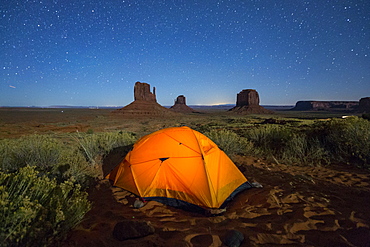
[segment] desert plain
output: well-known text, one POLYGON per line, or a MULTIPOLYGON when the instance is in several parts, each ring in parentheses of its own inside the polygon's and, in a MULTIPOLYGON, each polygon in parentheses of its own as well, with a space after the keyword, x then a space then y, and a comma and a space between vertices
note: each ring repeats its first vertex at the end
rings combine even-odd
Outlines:
MULTIPOLYGON (((241 192, 228 205, 225 213, 214 216, 208 216, 186 211, 150 201, 140 208, 133 207, 136 196, 122 189, 111 186, 109 182, 103 178, 107 171, 117 165, 126 153, 118 150, 102 157, 101 175, 97 181, 91 185, 88 191, 92 207, 82 222, 69 232, 67 238, 58 246, 142 246, 225 246, 225 239, 228 232, 235 229, 243 234, 244 239, 240 246, 370 246, 370 175, 369 170, 343 164, 315 165, 288 165, 262 157, 236 155, 232 159, 249 181, 261 183, 262 188, 254 188, 241 192), (120 241, 113 237, 112 231, 115 225, 123 220, 148 222, 154 229, 154 233, 144 237, 120 241)), ((295 119, 291 121, 310 121, 314 119, 321 121, 334 117, 341 117, 341 112, 305 112, 277 111, 272 115, 250 115, 244 116, 232 114, 224 110, 210 109, 201 109, 200 113, 182 114, 164 118, 152 117, 124 117, 111 114, 112 109, 38 108, 0 108, 0 139, 9 138, 14 139, 30 135, 51 135, 57 138, 68 138, 69 133, 88 132, 128 131, 142 136, 163 128, 185 125, 200 130, 208 128, 226 128, 237 131, 244 127, 240 123, 247 121, 258 124, 268 119, 295 119)))

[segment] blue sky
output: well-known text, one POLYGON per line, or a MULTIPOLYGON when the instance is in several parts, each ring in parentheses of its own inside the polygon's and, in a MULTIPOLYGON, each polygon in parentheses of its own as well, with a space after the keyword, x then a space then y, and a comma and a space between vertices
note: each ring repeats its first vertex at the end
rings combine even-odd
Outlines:
POLYGON ((177 95, 185 95, 189 104, 210 104, 235 103, 237 93, 244 89, 255 89, 259 92, 261 104, 292 105, 301 100, 357 100, 370 95, 370 0, 349 1, 250 0, 240 1, 175 0, 167 1, 94 0, 86 1, 53 0, 21 1, 9 0, 0 2, 0 106, 24 106, 77 105, 88 106, 125 105, 133 101, 133 87, 136 81, 146 82, 156 87, 157 99, 161 105, 172 105, 177 95))

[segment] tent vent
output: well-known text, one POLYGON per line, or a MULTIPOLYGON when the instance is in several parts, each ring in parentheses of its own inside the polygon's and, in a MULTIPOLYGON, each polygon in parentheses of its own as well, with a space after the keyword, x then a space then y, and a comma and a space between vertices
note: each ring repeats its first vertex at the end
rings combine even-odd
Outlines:
POLYGON ((170 158, 168 157, 166 158, 158 158, 162 161, 160 162, 163 162, 168 159, 170 158))

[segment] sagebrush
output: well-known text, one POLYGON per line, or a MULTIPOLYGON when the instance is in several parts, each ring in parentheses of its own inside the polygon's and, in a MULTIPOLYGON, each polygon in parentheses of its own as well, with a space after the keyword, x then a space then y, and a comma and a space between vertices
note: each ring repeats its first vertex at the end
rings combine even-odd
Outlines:
POLYGON ((203 133, 217 144, 219 148, 225 152, 226 154, 232 158, 235 155, 251 155, 252 153, 253 148, 253 144, 245 138, 241 137, 232 131, 228 130, 224 130, 223 129, 219 130, 211 130, 207 132, 203 133))
POLYGON ((1 200, 0 207, 2 218, 0 222, 0 232, 1 246, 48 246, 53 242, 64 237, 66 233, 82 220, 84 216, 90 209, 91 205, 87 198, 87 193, 80 190, 80 186, 72 181, 65 181, 59 184, 55 179, 51 179, 46 176, 40 176, 39 172, 34 167, 26 166, 13 173, 8 173, 0 172, 0 196, 1 200))

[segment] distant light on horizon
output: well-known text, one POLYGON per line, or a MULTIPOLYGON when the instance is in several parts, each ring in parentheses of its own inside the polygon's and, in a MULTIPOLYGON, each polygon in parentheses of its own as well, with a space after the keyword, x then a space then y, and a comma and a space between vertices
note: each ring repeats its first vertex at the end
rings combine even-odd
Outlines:
POLYGON ((209 104, 215 106, 220 105, 224 105, 235 104, 235 102, 233 103, 222 102, 220 103, 221 102, 217 103, 209 104))

